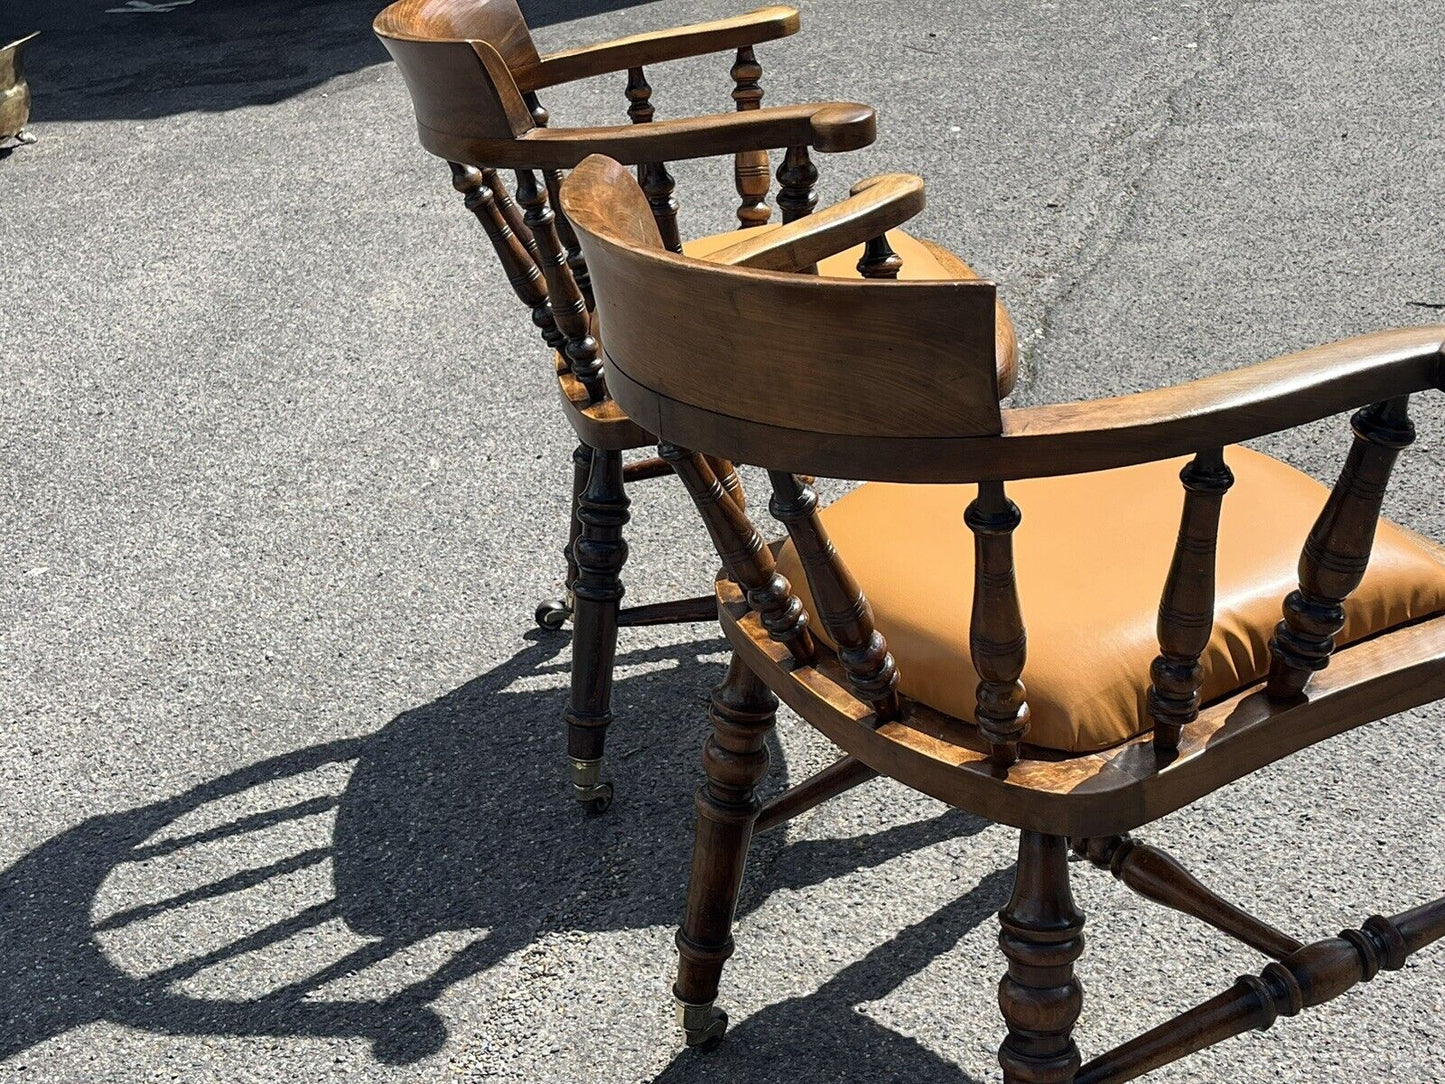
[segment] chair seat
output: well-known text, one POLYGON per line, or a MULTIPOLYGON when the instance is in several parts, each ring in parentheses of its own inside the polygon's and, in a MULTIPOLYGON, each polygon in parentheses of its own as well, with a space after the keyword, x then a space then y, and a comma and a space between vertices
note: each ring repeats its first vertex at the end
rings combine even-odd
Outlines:
MULTIPOLYGON (((1012 482, 1007 491, 1024 516, 1014 536, 1018 588, 1029 644, 1023 679, 1032 713, 1027 744, 1078 755, 1112 747, 1150 729, 1145 707, 1150 665, 1157 653, 1156 612, 1174 547, 1183 495, 1180 459, 1090 474, 1012 482)), ((903 694, 962 721, 974 718, 978 677, 970 661, 968 639, 973 587, 973 537, 962 518, 976 486, 870 484, 855 489, 821 512, 828 532, 867 596, 898 667, 903 694)), ((1219 531, 1215 630, 1203 658, 1203 702, 1218 700, 1260 680, 1269 671, 1269 645, 1285 596, 1297 587, 1300 549, 1329 489, 1270 456, 1235 446, 1226 455, 1237 481, 1224 500, 1219 531)), ((1345 606, 1347 621, 1337 643, 1348 644, 1445 610, 1445 548, 1381 519, 1367 575, 1345 606)), ((791 543, 779 550, 778 567, 812 613, 812 599, 791 543)))
MULTIPOLYGON (((656 443, 655 438, 633 422, 610 400, 591 404, 581 384, 572 377, 562 353, 553 352, 562 402, 575 432, 591 447, 613 450, 630 450, 656 443)), ((970 266, 946 249, 930 241, 913 238, 900 229, 887 232, 890 245, 903 261, 899 277, 905 280, 971 279, 980 277, 970 266)), ((1012 392, 1017 372, 1017 345, 1012 323, 1002 303, 996 307, 996 361, 1000 397, 1012 392)), ((753 235, 755 230, 769 231, 778 228, 776 223, 747 230, 728 231, 684 242, 684 254, 703 260, 740 240, 753 235)), ((861 244, 821 261, 817 269, 822 277, 861 278, 856 266, 864 251, 861 244)))

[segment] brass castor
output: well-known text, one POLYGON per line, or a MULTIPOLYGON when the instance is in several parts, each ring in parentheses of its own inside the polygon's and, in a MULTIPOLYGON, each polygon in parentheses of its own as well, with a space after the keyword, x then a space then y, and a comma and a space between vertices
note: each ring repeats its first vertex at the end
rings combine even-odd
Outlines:
POLYGON ((610 807, 613 799, 613 784, 600 780, 602 759, 582 760, 570 757, 573 795, 588 813, 595 815, 603 813, 610 807))
POLYGON ((678 1001, 677 1006, 678 1020, 683 1030, 687 1047, 705 1052, 715 1050, 723 1039, 728 1023, 728 1016, 723 1010, 716 1008, 714 1003, 694 1004, 678 1001))
POLYGON ((534 614, 536 623, 540 628, 550 631, 556 631, 562 629, 573 613, 572 608, 564 599, 550 599, 541 601, 537 606, 534 614))

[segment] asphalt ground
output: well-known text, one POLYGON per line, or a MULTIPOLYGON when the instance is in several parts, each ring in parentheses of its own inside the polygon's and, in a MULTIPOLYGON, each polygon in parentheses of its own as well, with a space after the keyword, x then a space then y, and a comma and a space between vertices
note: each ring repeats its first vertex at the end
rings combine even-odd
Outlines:
MULTIPOLYGON (((723 997, 734 1021, 725 1047, 708 1058, 682 1052, 668 993, 686 871, 706 690, 726 656, 706 626, 624 632, 611 751, 616 805, 589 820, 565 797, 560 725, 568 640, 530 630, 533 603, 558 588, 571 441, 554 405, 548 361, 438 164, 417 147, 402 83, 368 33, 373 4, 195 2, 112 13, 122 0, 11 1, 0 30, 44 30, 31 55, 37 143, 0 162, 4 300, 0 392, 0 1077, 52 1081, 902 1081, 951 1084, 996 1079, 998 947, 993 913, 1007 897, 1015 836, 878 780, 762 839, 751 864, 723 997)), ((1025 344, 1018 404, 1115 394, 1165 384, 1368 330, 1438 321, 1445 298, 1445 134, 1437 4, 1377 0, 1152 4, 809 1, 800 36, 760 48, 768 103, 843 97, 879 106, 880 141, 863 153, 820 159, 824 200, 883 169, 921 173, 931 202, 914 231, 946 243, 998 281, 1025 344)), ((1146 830, 1222 889, 1307 940, 1438 895, 1445 886, 1437 706, 1394 717, 1296 756, 1146 830)), ((1445 956, 1437 949, 1366 989, 1157 1073, 1158 1081, 1445 1080, 1445 956)), ((1079 870, 1075 892, 1090 917, 1079 1044, 1094 1053, 1224 988, 1262 962, 1195 924, 1131 897, 1107 875, 1079 870)), ((715 564, 677 486, 662 480, 635 488, 627 579, 634 602, 701 592, 715 564)), ((567 3, 533 9, 543 49, 732 13, 737 7, 692 0, 605 10, 567 3)), ((1440 397, 1419 397, 1417 442, 1398 466, 1389 513, 1444 540, 1440 397)), ((651 71, 659 117, 730 108, 727 57, 651 71)), ((686 234, 729 228, 734 198, 726 162, 676 167, 686 234)), ((1339 469, 1349 431, 1340 417, 1263 445, 1325 481, 1339 469)), ((784 712, 769 787, 780 788, 830 759, 828 745, 784 712)), ((620 77, 549 95, 556 123, 623 119, 620 77)))

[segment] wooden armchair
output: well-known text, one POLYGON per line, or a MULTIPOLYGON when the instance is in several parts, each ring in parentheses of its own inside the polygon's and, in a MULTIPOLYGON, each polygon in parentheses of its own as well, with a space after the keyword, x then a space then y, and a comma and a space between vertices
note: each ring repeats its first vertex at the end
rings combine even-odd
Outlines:
POLYGON ((1392 463, 1413 438, 1407 399, 1445 383, 1442 326, 1377 333, 1174 387, 1114 399, 1014 410, 999 407, 994 349, 995 287, 989 282, 838 282, 785 273, 858 235, 826 211, 793 225, 788 248, 736 245, 725 268, 665 252, 634 181, 612 161, 588 159, 561 192, 589 262, 606 336, 611 386, 622 408, 663 440, 662 453, 689 488, 725 567, 716 584, 722 624, 735 652, 727 682, 714 695, 677 991, 688 1043, 716 1043, 727 1019, 713 1004, 731 943, 730 923, 750 836, 877 772, 1021 832, 1015 891, 1002 916, 1003 1078, 1012 1084, 1103 1084, 1131 1079, 1186 1054, 1333 998, 1445 934, 1445 899, 1307 945, 1222 900, 1166 855, 1127 833, 1277 759, 1351 728, 1445 696, 1445 549, 1378 516, 1392 463), (1070 845, 1147 897, 1197 917, 1274 959, 1257 975, 1084 1065, 1070 1034, 1083 1002, 1076 973, 1084 921, 1069 892, 1070 845), (753 794, 764 773, 777 696, 846 752, 841 761, 760 808, 753 794), (1332 490, 1239 442, 1353 409, 1353 442, 1332 490), (707 455, 767 467, 787 544, 772 549, 719 483, 707 455), (876 479, 821 510, 799 473, 876 479))
MULTIPOLYGON (((411 95, 422 145, 449 162, 454 184, 485 231, 512 287, 552 351, 562 406, 577 435, 564 599, 539 604, 536 621, 548 629, 574 621, 572 693, 566 717, 574 796, 596 812, 610 804, 612 787, 600 778, 618 626, 716 619, 714 595, 622 609, 621 571, 628 551, 621 535, 630 517, 624 483, 671 474, 670 465, 655 457, 623 465, 623 452, 656 445, 656 437, 627 417, 607 393, 586 262, 569 221, 556 204, 563 171, 595 152, 635 165, 647 199, 648 216, 670 249, 704 257, 737 241, 738 230, 682 244, 677 225, 678 205, 666 161, 721 156, 732 157, 741 226, 768 232, 769 149, 783 150, 777 199, 785 223, 809 214, 816 202, 811 151, 836 152, 864 147, 874 139, 874 110, 856 104, 832 103, 764 108, 754 45, 796 32, 799 18, 792 8, 768 6, 745 16, 541 56, 514 0, 398 0, 379 14, 373 28, 397 62, 411 95), (654 120, 645 65, 720 50, 737 50, 731 72, 735 112, 667 121, 654 120), (551 126, 536 91, 567 81, 626 70, 629 125, 572 129, 551 126), (498 174, 500 168, 516 170, 515 200, 498 174)), ((912 274, 973 277, 969 267, 936 245, 897 234, 895 241, 912 274)), ((876 246, 822 260, 817 270, 824 276, 897 275, 897 254, 876 246)), ((1000 387, 1011 388, 1016 360, 1012 327, 1000 316, 1000 387)), ((741 500, 741 486, 730 465, 718 460, 712 466, 725 486, 741 500)))

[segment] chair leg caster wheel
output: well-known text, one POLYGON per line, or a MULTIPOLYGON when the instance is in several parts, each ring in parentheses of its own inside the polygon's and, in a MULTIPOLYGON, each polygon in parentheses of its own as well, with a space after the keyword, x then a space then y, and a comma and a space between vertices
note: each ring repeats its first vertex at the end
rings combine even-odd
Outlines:
POLYGON ((678 1018, 684 1034, 687 1047, 704 1052, 715 1050, 721 1043, 728 1025, 728 1014, 711 1003, 696 1005, 678 1002, 678 1018))
POLYGON ((543 600, 537 605, 534 615, 536 623, 540 628, 550 631, 561 630, 572 615, 572 608, 563 600, 559 599, 543 600))
POLYGON ((600 780, 602 760, 583 760, 572 758, 571 762, 573 795, 588 814, 597 815, 606 812, 612 803, 614 791, 612 783, 600 780))

